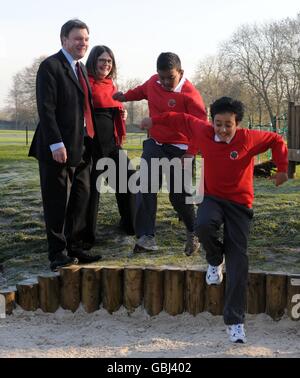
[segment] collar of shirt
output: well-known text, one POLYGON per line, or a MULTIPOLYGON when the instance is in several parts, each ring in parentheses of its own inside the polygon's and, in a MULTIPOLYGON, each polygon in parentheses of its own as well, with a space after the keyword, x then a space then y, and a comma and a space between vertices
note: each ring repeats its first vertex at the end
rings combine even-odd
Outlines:
POLYGON ((75 60, 74 59, 70 53, 68 52, 63 48, 61 50, 62 52, 65 56, 71 66, 76 77, 77 77, 76 66, 77 61, 75 60))
MULTIPOLYGON (((187 79, 183 76, 178 84, 172 91, 172 92, 176 92, 180 93, 182 89, 182 87, 184 84, 186 80, 187 79)), ((161 83, 158 79, 157 83, 161 85, 161 83)))
MULTIPOLYGON (((223 142, 216 133, 214 136, 214 141, 217 142, 223 142)), ((232 140, 233 138, 234 137, 230 138, 231 139, 225 142, 225 143, 229 144, 232 140)))

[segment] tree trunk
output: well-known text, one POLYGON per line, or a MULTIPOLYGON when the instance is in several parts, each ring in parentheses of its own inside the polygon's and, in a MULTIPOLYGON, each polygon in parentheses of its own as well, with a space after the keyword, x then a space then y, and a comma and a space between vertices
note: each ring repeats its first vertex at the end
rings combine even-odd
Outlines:
POLYGON ((132 312, 138 307, 142 304, 143 296, 143 276, 144 272, 143 268, 135 267, 129 267, 124 267, 124 305, 126 309, 130 312, 132 312))
POLYGON ((60 274, 61 290, 61 305, 63 309, 70 310, 74 312, 77 310, 80 304, 80 287, 81 281, 80 283, 81 276, 80 271, 80 267, 72 265, 72 266, 66 267, 59 269, 60 274))
POLYGON ((279 274, 273 273, 275 274, 267 274, 266 281, 266 313, 271 316, 275 320, 280 320, 283 315, 286 306, 287 296, 287 276, 279 274))
POLYGON ((29 311, 34 311, 38 309, 39 305, 39 289, 37 280, 33 279, 29 279, 21 282, 16 285, 17 289, 17 302, 24 310, 29 311))
POLYGON ((184 310, 184 290, 185 270, 180 268, 168 267, 164 272, 164 306, 163 304, 164 309, 168 314, 173 315, 181 314, 184 310))
POLYGON ((250 314, 255 314, 264 313, 266 308, 266 277, 265 273, 251 272, 248 275, 248 279, 247 302, 247 312, 250 314))
POLYGON ((206 272, 196 269, 187 269, 185 277, 185 305, 186 311, 195 316, 199 313, 204 311, 205 299, 205 278, 206 272))
POLYGON ((121 307, 123 298, 122 299, 123 286, 122 288, 123 282, 123 268, 117 267, 104 267, 102 270, 102 293, 103 307, 110 313, 117 311, 121 307))
POLYGON ((60 292, 59 275, 56 273, 49 273, 47 274, 43 274, 38 276, 39 290, 39 301, 40 307, 44 312, 55 313, 58 308, 60 304, 60 292))
POLYGON ((154 267, 152 268, 146 268, 144 274, 144 306, 147 312, 151 317, 158 314, 162 311, 163 307, 163 294, 164 273, 163 269, 154 267))
POLYGON ((290 275, 292 276, 288 276, 287 291, 288 295, 287 296, 287 305, 288 313, 289 317, 293 320, 300 320, 300 275, 290 275))
POLYGON ((85 267, 81 269, 81 283, 82 281, 81 290, 81 300, 84 308, 87 313, 91 313, 99 309, 101 301, 101 267, 85 267))

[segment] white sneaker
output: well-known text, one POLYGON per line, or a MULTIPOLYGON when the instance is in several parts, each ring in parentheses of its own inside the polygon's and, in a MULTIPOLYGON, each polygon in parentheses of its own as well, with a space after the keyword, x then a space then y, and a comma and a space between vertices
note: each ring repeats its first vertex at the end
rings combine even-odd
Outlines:
POLYGON ((218 266, 216 266, 208 265, 208 267, 206 275, 206 281, 207 285, 217 285, 221 283, 223 279, 223 275, 222 271, 224 263, 224 259, 223 262, 218 266))
POLYGON ((157 251, 158 249, 158 247, 156 243, 155 237, 150 235, 143 235, 138 239, 134 248, 134 252, 151 251, 157 251))
POLYGON ((234 324, 227 327, 227 333, 229 336, 229 340, 234 343, 246 343, 246 337, 244 329, 244 324, 234 324))

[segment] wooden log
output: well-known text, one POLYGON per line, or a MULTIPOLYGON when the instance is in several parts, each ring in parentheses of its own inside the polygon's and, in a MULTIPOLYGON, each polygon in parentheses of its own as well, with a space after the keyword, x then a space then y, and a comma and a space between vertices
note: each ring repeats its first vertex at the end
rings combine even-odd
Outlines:
POLYGON ((39 288, 38 283, 36 279, 28 279, 18 283, 16 286, 17 290, 17 302, 24 310, 29 311, 34 311, 38 309, 39 307, 39 288))
POLYGON ((163 294, 164 272, 162 268, 156 267, 147 267, 144 272, 144 307, 147 312, 150 316, 154 316, 158 314, 162 311, 163 307, 163 294))
POLYGON ((46 273, 38 276, 39 290, 39 301, 40 307, 44 312, 53 313, 57 310, 60 304, 60 292, 59 273, 46 273))
POLYGON ((81 294, 80 290, 81 280, 80 267, 73 265, 65 267, 59 269, 60 277, 61 294, 60 298, 61 302, 61 306, 63 309, 70 310, 74 312, 77 310, 80 304, 80 294, 81 294))
POLYGON ((164 271, 164 300, 163 307, 166 312, 171 315, 175 315, 183 313, 184 309, 184 291, 185 271, 186 270, 174 267, 166 267, 164 271))
POLYGON ((266 309, 266 277, 265 273, 255 272, 249 272, 248 276, 247 299, 247 312, 250 314, 255 314, 264 313, 266 309))
POLYGON ((300 275, 289 275, 287 279, 287 302, 288 316, 293 320, 300 320, 300 275))
POLYGON ((123 294, 123 273, 124 269, 120 267, 115 267, 112 266, 108 267, 103 267, 102 272, 102 295, 103 307, 110 313, 117 311, 121 307, 123 299, 122 292, 123 294))
POLYGON ((283 274, 275 273, 268 273, 266 277, 266 313, 271 316, 275 320, 280 320, 284 313, 286 307, 287 299, 287 276, 283 274))
POLYGON ((124 289, 123 293, 124 303, 125 308, 130 312, 132 312, 138 307, 142 304, 143 298, 143 282, 144 268, 139 267, 128 266, 124 268, 124 289))
POLYGON ((4 298, 5 302, 5 309, 6 315, 11 315, 16 306, 16 295, 17 291, 16 287, 8 287, 10 288, 1 289, 0 292, 0 296, 1 294, 4 298))
POLYGON ((195 316, 199 313, 204 311, 205 301, 205 277, 206 273, 196 268, 186 270, 185 279, 185 305, 186 311, 195 316))
POLYGON ((84 308, 87 313, 91 313, 99 309, 101 301, 101 267, 95 267, 89 266, 91 267, 85 267, 81 269, 81 300, 84 308))
POLYGON ((217 285, 206 285, 205 300, 205 309, 213 315, 223 315, 224 303, 225 289, 226 273, 223 273, 223 280, 221 284, 217 285))

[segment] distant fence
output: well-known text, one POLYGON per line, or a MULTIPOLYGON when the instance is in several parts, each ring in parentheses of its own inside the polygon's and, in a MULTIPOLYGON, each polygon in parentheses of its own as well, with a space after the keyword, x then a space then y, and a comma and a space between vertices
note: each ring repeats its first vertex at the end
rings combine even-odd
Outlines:
POLYGON ((15 145, 13 144, 20 145, 29 145, 31 142, 33 135, 33 131, 27 130, 29 129, 23 130, 14 130, 8 129, 10 130, 5 129, 7 130, 0 130, 0 146, 1 144, 8 145, 15 145))
POLYGON ((290 101, 288 111, 288 135, 289 169, 289 178, 293 178, 296 170, 296 164, 300 162, 300 103, 296 104, 290 101))

